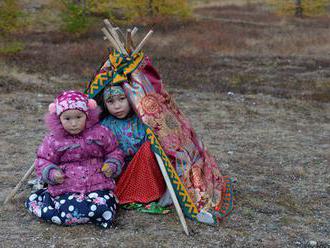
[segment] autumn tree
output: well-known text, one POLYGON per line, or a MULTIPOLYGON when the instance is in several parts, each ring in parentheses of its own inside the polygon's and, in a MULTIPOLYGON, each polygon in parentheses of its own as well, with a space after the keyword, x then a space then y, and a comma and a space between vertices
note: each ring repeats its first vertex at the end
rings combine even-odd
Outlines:
POLYGON ((330 0, 268 0, 268 3, 275 7, 280 14, 289 15, 295 15, 296 17, 311 16, 320 15, 325 14, 327 9, 330 5, 330 0))
POLYGON ((303 15, 303 13, 302 0, 295 0, 295 16, 298 17, 302 17, 303 15))

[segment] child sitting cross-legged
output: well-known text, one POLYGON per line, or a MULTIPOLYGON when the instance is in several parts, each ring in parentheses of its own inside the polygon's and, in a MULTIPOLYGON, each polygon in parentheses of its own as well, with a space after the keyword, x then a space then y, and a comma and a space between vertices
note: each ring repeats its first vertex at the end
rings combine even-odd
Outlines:
POLYGON ((67 91, 56 97, 55 102, 50 105, 50 112, 46 118, 50 132, 44 139, 38 150, 35 165, 36 175, 48 184, 47 189, 41 189, 31 194, 25 204, 27 210, 42 220, 61 225, 70 225, 86 223, 90 222, 105 228, 111 227, 117 210, 117 199, 113 192, 115 188, 115 182, 113 178, 120 174, 124 163, 124 154, 120 148, 114 135, 109 129, 98 124, 98 116, 100 112, 95 101, 87 98, 87 96, 77 91, 67 91))

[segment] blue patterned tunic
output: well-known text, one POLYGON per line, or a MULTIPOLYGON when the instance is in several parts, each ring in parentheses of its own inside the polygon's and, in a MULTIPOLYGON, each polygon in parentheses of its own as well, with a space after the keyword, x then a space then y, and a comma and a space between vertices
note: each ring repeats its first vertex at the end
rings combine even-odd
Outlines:
POLYGON ((119 119, 111 115, 107 116, 100 123, 105 126, 111 130, 115 135, 119 143, 120 147, 124 152, 126 156, 125 161, 130 161, 134 155, 139 149, 146 140, 146 127, 138 117, 135 113, 134 115, 128 118, 123 119, 119 119))

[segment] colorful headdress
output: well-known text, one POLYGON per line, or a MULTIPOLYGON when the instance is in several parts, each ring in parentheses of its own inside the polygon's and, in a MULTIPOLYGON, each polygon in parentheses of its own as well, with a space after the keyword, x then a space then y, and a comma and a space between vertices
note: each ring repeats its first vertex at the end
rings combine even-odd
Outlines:
POLYGON ((105 89, 103 93, 103 97, 105 101, 106 100, 113 96, 120 95, 125 95, 125 93, 122 87, 117 85, 112 85, 106 88, 105 89))
POLYGON ((68 110, 79 110, 84 112, 87 113, 89 109, 95 109, 97 106, 96 101, 92 99, 88 99, 86 95, 78 91, 74 91, 72 90, 70 91, 66 91, 57 96, 54 103, 49 104, 49 110, 51 113, 55 113, 59 116, 64 112, 68 110))

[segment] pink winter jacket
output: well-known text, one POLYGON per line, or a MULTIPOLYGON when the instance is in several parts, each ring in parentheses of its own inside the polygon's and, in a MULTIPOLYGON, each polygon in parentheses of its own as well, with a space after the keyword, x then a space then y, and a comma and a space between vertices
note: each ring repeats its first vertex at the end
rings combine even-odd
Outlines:
POLYGON ((116 139, 113 133, 107 128, 97 124, 99 110, 90 110, 87 116, 86 127, 84 131, 77 135, 71 135, 64 130, 56 114, 49 114, 46 117, 46 123, 51 131, 44 139, 37 152, 37 158, 35 161, 36 174, 48 183, 48 190, 51 195, 54 196, 69 192, 86 193, 97 190, 115 190, 115 182, 113 178, 107 178, 101 171, 102 165, 107 161, 110 165, 115 177, 120 174, 124 161, 124 153, 120 150, 116 139), (61 169, 64 174, 64 183, 58 184, 52 181, 51 173, 55 169, 61 169))

